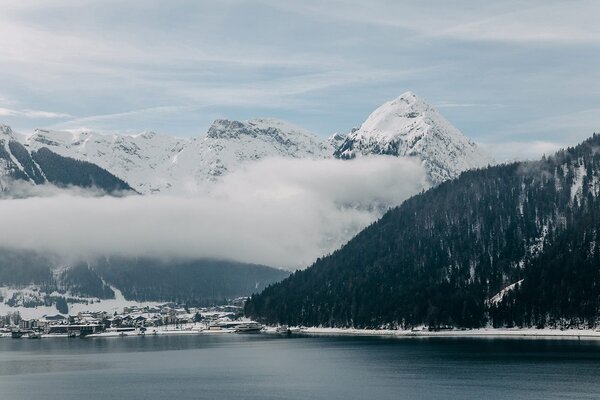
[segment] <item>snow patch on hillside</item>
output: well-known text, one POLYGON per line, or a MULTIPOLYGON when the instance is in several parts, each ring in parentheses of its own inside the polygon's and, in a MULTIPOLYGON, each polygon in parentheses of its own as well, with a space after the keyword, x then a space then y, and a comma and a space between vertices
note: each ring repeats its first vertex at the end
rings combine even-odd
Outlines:
POLYGON ((51 303, 49 297, 64 297, 68 303, 68 310, 70 315, 75 315, 80 312, 91 311, 122 312, 123 308, 138 305, 142 307, 149 306, 155 306, 162 303, 156 302, 143 302, 126 300, 121 291, 113 286, 110 286, 115 294, 115 299, 103 299, 75 296, 68 292, 64 293, 53 292, 47 293, 37 285, 29 285, 23 288, 7 287, 0 287, 0 296, 3 300, 0 303, 0 315, 5 315, 9 313, 18 312, 23 319, 40 318, 45 315, 49 315, 58 314, 59 312, 54 303, 47 305, 43 303, 51 303), (16 304, 9 305, 9 299, 15 300, 16 304))
POLYGON ((578 196, 582 196, 583 190, 584 177, 586 174, 586 170, 585 166, 582 161, 577 169, 575 169, 575 178, 570 192, 571 198, 571 202, 574 202, 578 196))
POLYGON ((510 292, 514 290, 519 287, 519 286, 523 281, 523 279, 520 280, 504 288, 499 292, 491 298, 488 300, 489 304, 495 305, 501 302, 502 302, 503 298, 510 292))

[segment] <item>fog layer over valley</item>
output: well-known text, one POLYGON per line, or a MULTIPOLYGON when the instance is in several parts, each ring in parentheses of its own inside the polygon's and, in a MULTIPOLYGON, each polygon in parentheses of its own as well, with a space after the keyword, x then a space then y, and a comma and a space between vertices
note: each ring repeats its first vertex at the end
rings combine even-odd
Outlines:
POLYGON ((217 119, 204 135, 183 139, 148 132, 132 135, 38 129, 26 136, 4 126, 0 140, 0 177, 8 181, 0 190, 3 201, 0 217, 7 227, 0 235, 0 301, 10 308, 52 307, 66 314, 69 306, 118 300, 122 294, 127 301, 171 301, 180 303, 211 304, 256 293, 336 249, 391 208, 428 187, 459 176, 462 171, 486 166, 493 161, 433 108, 409 91, 375 110, 361 128, 323 138, 304 129, 276 119, 262 118, 241 121, 217 119), (36 159, 50 160, 37 169, 36 159), (19 265, 22 275, 13 274, 19 265))
POLYGON ((418 159, 385 157, 365 157, 347 161, 331 159, 319 160, 268 158, 248 165, 227 175, 217 182, 201 186, 191 185, 183 192, 142 196, 134 195, 121 197, 92 195, 80 190, 51 190, 47 187, 26 193, 31 197, 23 198, 23 191, 15 191, 16 198, 4 200, 0 212, 3 227, 0 231, 0 241, 4 247, 54 254, 72 260, 107 256, 191 259, 200 258, 224 259, 293 269, 305 267, 317 258, 339 247, 363 228, 381 216, 384 211, 427 187, 426 173, 418 159))

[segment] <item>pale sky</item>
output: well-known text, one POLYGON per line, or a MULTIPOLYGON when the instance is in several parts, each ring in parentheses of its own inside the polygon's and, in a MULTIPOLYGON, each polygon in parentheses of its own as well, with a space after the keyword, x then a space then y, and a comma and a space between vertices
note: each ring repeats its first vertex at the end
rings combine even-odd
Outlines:
POLYGON ((56 129, 87 129, 128 133, 146 130, 182 136, 201 136, 215 118, 244 119, 269 116, 286 120, 323 136, 357 127, 378 106, 410 89, 433 105, 466 135, 486 147, 497 159, 533 156, 577 143, 600 129, 600 1, 425 1, 342 1, 222 0, 216 1, 0 0, 0 121, 25 134, 38 127, 56 129))

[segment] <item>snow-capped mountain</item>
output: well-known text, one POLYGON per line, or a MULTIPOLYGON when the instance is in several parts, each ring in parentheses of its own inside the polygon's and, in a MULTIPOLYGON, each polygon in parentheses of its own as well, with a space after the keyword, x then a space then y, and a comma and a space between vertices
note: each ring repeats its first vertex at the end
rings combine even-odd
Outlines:
POLYGON ((90 162, 102 167, 127 182, 140 193, 150 193, 168 189, 172 184, 172 177, 168 176, 165 171, 179 153, 189 144, 191 140, 162 135, 151 132, 146 132, 135 135, 108 135, 85 131, 80 132, 52 131, 36 129, 33 134, 25 139, 24 145, 33 150, 45 147, 60 155, 90 162))
POLYGON ((30 152, 21 142, 25 140, 23 136, 16 133, 8 126, 0 126, 0 193, 15 195, 13 184, 17 182, 26 182, 32 185, 38 185, 48 183, 63 187, 76 186, 88 188, 95 187, 109 193, 113 193, 132 190, 127 183, 94 164, 59 155, 46 148, 40 148, 30 152))
POLYGON ((349 159, 359 156, 376 154, 400 156, 415 156, 421 159, 432 183, 436 184, 456 177, 465 170, 486 166, 493 160, 480 150, 475 143, 469 140, 437 111, 431 106, 411 92, 406 92, 399 97, 382 105, 374 111, 360 127, 349 134, 334 153, 337 158, 349 159))
POLYGON ((279 120, 266 118, 241 121, 218 119, 209 128, 206 135, 194 138, 179 138, 147 132, 136 135, 108 135, 91 132, 74 132, 37 130, 21 142, 31 151, 46 147, 60 155, 94 163, 127 182, 138 192, 146 194, 184 188, 218 180, 222 176, 250 162, 270 157, 321 159, 333 157, 346 159, 367 155, 415 156, 422 160, 432 185, 456 177, 464 170, 485 166, 493 161, 434 109, 409 91, 398 98, 383 105, 373 112, 360 127, 347 134, 334 134, 325 140, 303 129, 279 120))
POLYGON ((300 128, 279 120, 271 119, 257 119, 245 121, 234 121, 219 119, 212 124, 205 137, 196 139, 188 145, 186 149, 179 154, 172 167, 173 175, 193 176, 196 181, 213 180, 239 167, 245 163, 271 157, 320 159, 330 157, 333 149, 313 134, 300 128))
POLYGON ((219 119, 214 122, 204 137, 186 139, 160 135, 150 132, 131 136, 121 135, 106 135, 90 132, 69 132, 38 130, 25 140, 25 145, 33 150, 46 147, 59 154, 94 163, 110 171, 127 182, 138 191, 145 194, 163 191, 191 184, 213 181, 222 175, 239 167, 245 163, 268 157, 307 158, 323 158, 330 157, 334 149, 315 135, 303 129, 275 119, 257 119, 245 121, 232 121, 219 119))
POLYGON ((0 191, 7 185, 9 179, 13 179, 29 181, 37 184, 46 181, 40 168, 35 162, 30 155, 17 140, 17 134, 8 126, 4 125, 0 125, 0 191))

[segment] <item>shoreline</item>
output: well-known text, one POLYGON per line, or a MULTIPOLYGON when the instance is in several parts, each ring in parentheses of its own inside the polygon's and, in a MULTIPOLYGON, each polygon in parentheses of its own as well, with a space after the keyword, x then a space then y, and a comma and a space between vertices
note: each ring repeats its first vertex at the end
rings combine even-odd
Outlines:
POLYGON ((434 337, 457 338, 536 338, 559 339, 591 339, 600 340, 600 329, 596 330, 592 329, 565 329, 565 330, 546 328, 547 329, 524 328, 484 328, 465 330, 442 330, 438 331, 418 330, 389 330, 367 329, 341 328, 324 328, 313 327, 309 328, 303 328, 299 335, 326 336, 363 336, 386 337, 408 338, 415 337, 427 338, 434 337))
MULTIPOLYGON (((435 331, 430 331, 425 329, 417 330, 364 329, 348 328, 302 327, 290 327, 291 336, 336 336, 359 337, 408 338, 532 338, 559 339, 576 339, 600 340, 600 329, 559 329, 547 328, 543 329, 527 328, 485 328, 460 330, 454 329, 435 331)), ((91 334, 84 336, 89 339, 100 338, 160 336, 181 335, 219 335, 236 333, 233 329, 210 330, 199 324, 195 324, 177 329, 163 327, 149 328, 143 333, 138 330, 123 332, 108 331, 91 334)), ((277 326, 265 326, 264 330, 259 333, 265 335, 285 335, 277 331, 277 326)), ((42 339, 68 339, 67 334, 42 334, 42 339)), ((9 338, 9 334, 2 334, 0 337, 9 338)))

